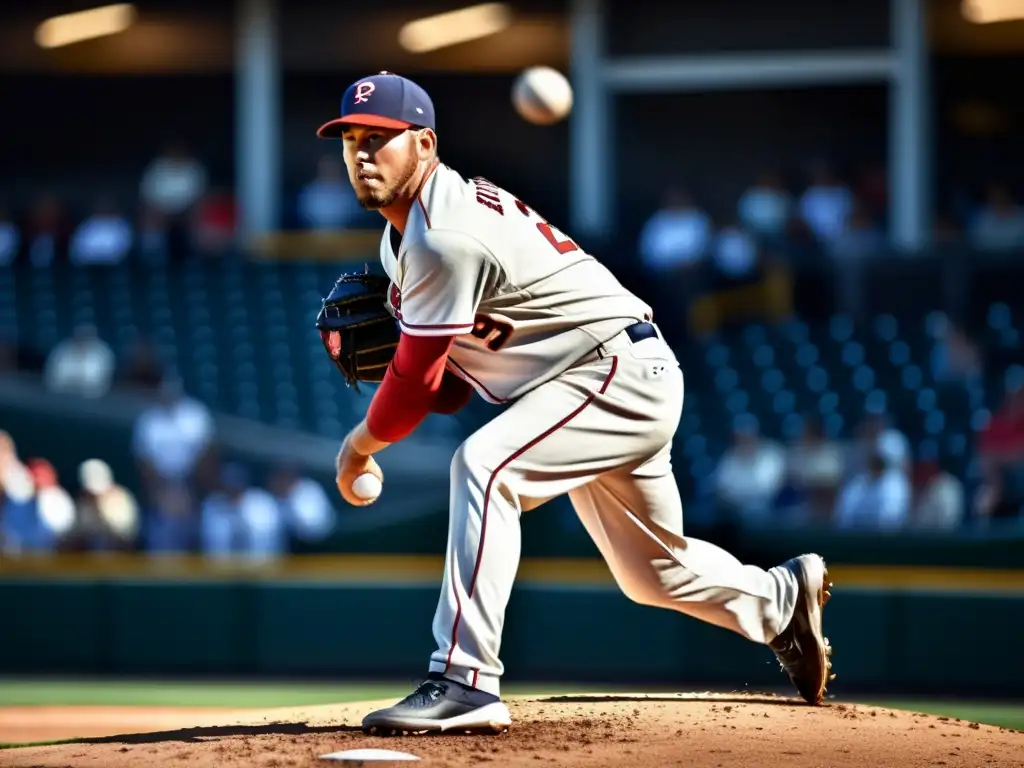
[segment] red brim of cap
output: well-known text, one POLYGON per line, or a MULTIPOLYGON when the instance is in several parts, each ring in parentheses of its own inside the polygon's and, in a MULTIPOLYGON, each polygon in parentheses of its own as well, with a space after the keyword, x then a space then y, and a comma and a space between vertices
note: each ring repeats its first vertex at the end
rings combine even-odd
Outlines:
POLYGON ((411 123, 371 114, 354 114, 348 116, 331 120, 320 127, 317 132, 317 136, 321 138, 339 138, 346 126, 363 126, 385 128, 399 130, 405 130, 411 127, 411 123))

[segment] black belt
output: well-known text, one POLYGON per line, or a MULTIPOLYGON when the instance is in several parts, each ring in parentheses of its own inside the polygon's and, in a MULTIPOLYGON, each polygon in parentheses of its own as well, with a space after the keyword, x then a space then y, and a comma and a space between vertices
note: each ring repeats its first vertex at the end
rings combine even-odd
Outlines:
MULTIPOLYGON (((628 326, 622 331, 631 344, 635 344, 647 339, 658 337, 658 330, 651 322, 641 321, 628 326)), ((605 358, 614 353, 615 347, 607 348, 620 338, 618 333, 612 339, 598 346, 580 360, 577 364, 584 364, 605 358)))
POLYGON ((657 331, 654 325, 648 322, 639 322, 625 328, 624 331, 630 340, 635 343, 651 338, 657 337, 657 331))

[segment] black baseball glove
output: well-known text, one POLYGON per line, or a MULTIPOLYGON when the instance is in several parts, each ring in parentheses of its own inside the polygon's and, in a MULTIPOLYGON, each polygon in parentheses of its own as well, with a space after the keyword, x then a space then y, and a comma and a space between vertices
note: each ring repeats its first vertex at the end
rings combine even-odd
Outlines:
POLYGON ((316 322, 325 349, 344 377, 347 385, 358 391, 358 382, 378 383, 382 380, 397 348, 400 335, 398 324, 387 309, 390 281, 387 277, 368 273, 368 269, 360 273, 344 273, 338 278, 329 294, 323 301, 316 322))

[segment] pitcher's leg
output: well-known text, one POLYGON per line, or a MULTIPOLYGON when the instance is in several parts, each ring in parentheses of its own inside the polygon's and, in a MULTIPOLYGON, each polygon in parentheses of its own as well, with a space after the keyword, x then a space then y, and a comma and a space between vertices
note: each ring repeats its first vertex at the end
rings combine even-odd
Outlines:
POLYGON ((469 438, 456 453, 452 461, 449 533, 444 581, 433 626, 437 649, 430 659, 430 671, 497 696, 503 668, 499 654, 505 611, 518 567, 520 554, 520 518, 524 498, 529 503, 563 494, 621 463, 621 451, 643 451, 642 441, 623 437, 619 446, 591 439, 603 406, 603 389, 614 375, 614 362, 605 362, 572 371, 528 394, 469 438))
POLYGON ((503 665, 498 657, 505 612, 519 563, 521 534, 518 501, 497 479, 498 460, 491 460, 479 442, 471 439, 460 447, 452 461, 449 533, 444 577, 433 629, 437 650, 432 654, 429 670, 470 686, 498 695, 503 665))
POLYGON ((822 609, 830 593, 824 561, 818 555, 802 555, 767 571, 743 564, 716 545, 682 536, 682 513, 676 485, 670 471, 667 450, 634 472, 609 473, 571 494, 574 506, 626 595, 637 602, 673 609, 732 630, 756 642, 768 644, 802 697, 811 704, 821 704, 831 673, 831 648, 822 631, 822 609))
POLYGON ((682 507, 673 474, 642 475, 628 473, 610 473, 569 494, 581 520, 602 554, 616 580, 627 597, 639 603, 673 609, 736 632, 758 643, 770 643, 791 620, 799 591, 797 580, 791 571, 780 567, 767 570, 744 564, 717 545, 682 536, 682 507))

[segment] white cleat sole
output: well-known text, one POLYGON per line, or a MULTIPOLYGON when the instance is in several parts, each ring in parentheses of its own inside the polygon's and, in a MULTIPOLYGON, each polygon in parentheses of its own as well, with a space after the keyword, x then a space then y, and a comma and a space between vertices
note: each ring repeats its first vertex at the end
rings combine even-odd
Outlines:
POLYGON ((378 722, 364 723, 362 727, 365 732, 372 735, 393 735, 397 733, 440 733, 458 731, 504 733, 511 725, 510 712, 505 704, 499 701, 484 706, 466 713, 441 720, 430 718, 422 718, 398 716, 383 718, 378 722))

